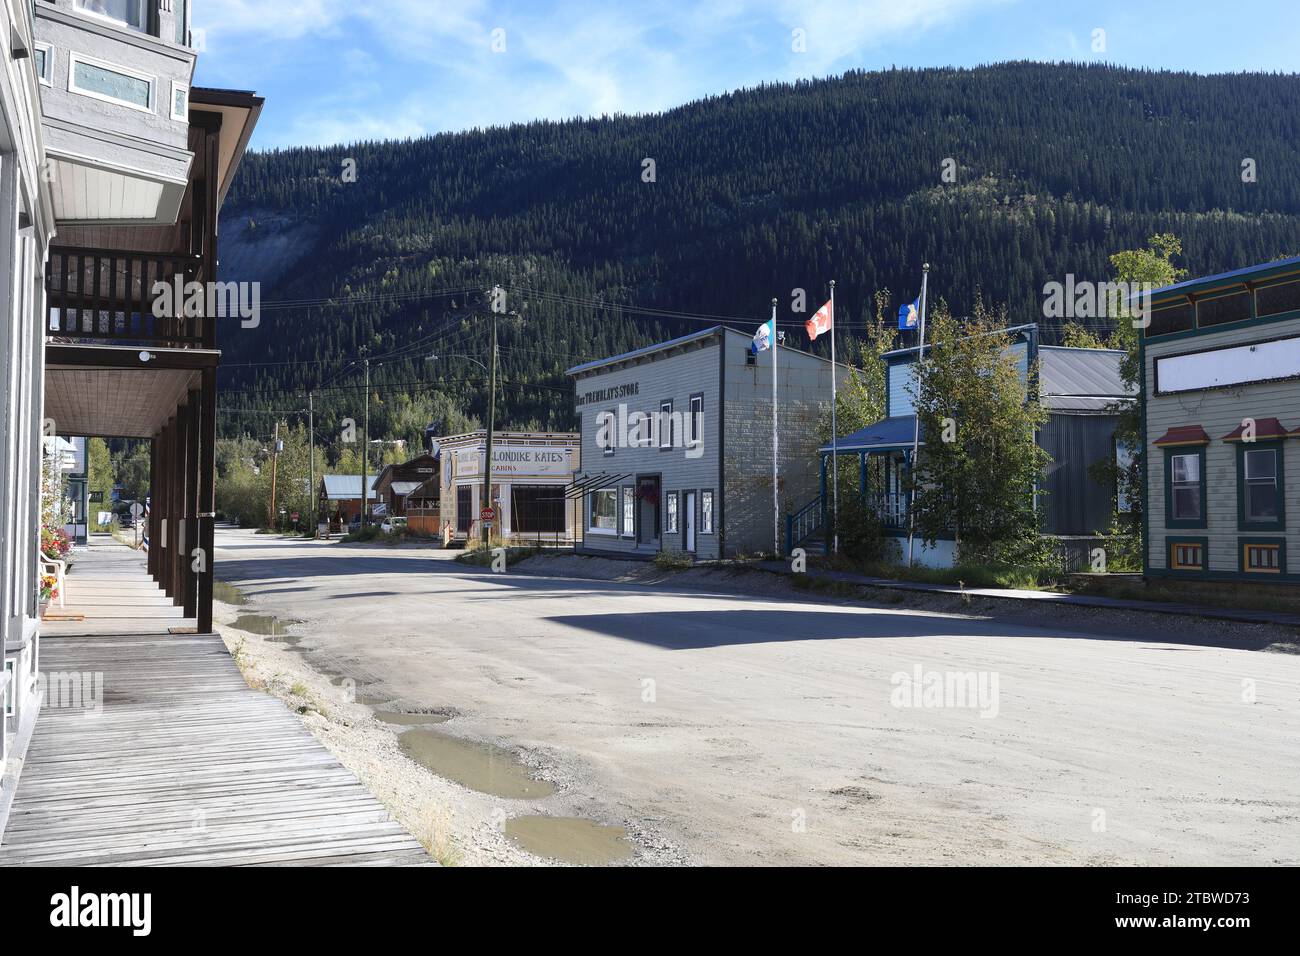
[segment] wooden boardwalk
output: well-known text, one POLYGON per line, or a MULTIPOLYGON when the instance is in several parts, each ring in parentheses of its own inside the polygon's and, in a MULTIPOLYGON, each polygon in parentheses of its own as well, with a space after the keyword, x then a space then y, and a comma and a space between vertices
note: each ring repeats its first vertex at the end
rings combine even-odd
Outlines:
POLYGON ((47 678, 47 705, 41 712, 0 847, 0 865, 431 865, 429 855, 279 701, 247 686, 218 635, 169 635, 164 633, 42 636, 41 667, 47 678), (81 674, 79 687, 67 677, 81 674))

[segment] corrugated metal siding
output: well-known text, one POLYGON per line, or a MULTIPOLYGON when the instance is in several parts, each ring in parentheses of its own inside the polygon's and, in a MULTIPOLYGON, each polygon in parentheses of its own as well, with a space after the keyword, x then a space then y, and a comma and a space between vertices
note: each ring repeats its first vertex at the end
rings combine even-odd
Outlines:
MULTIPOLYGON (((887 413, 889 417, 895 417, 914 414, 913 394, 915 375, 913 360, 890 362, 887 366, 888 396, 889 404, 887 413)), ((1029 360, 1029 352, 1028 343, 1022 341, 1012 345, 1010 349, 1014 354, 1023 381, 1027 376, 1029 360)))
POLYGON ((1042 486, 1046 494, 1038 500, 1044 516, 1043 531, 1053 534, 1076 535, 1092 534, 1107 528, 1110 522, 1114 489, 1104 486, 1090 477, 1089 470, 1094 463, 1109 460, 1114 454, 1113 440, 1118 417, 1093 415, 1057 415, 1053 414, 1040 432, 1039 444, 1053 458, 1042 486))

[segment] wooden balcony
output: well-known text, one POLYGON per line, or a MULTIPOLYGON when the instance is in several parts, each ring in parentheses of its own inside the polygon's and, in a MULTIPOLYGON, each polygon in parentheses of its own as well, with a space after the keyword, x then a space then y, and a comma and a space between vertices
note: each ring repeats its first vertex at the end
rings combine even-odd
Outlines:
POLYGON ((184 296, 174 295, 177 277, 181 285, 200 278, 202 258, 196 255, 166 255, 128 251, 53 246, 45 273, 48 305, 45 334, 62 342, 87 344, 138 345, 175 348, 215 346, 215 320, 201 315, 185 315, 184 296), (158 282, 165 282, 174 290, 170 296, 155 296, 155 288, 158 282), (165 306, 158 315, 156 306, 165 306))

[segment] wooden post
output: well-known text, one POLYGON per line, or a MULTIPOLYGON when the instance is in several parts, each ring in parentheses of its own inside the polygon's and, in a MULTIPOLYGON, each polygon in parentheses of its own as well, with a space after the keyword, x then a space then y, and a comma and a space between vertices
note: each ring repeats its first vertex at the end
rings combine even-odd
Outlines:
POLYGON ((187 619, 197 617, 198 577, 193 568, 194 559, 193 552, 198 546, 198 502, 200 471, 200 392, 196 390, 190 392, 186 407, 187 439, 186 447, 185 492, 181 514, 185 526, 184 548, 180 556, 184 615, 187 619))
POLYGON ((169 504, 169 537, 171 545, 169 556, 170 595, 175 606, 183 606, 184 601, 182 572, 184 499, 186 470, 186 454, 188 446, 188 425, 186 409, 181 405, 177 410, 172 472, 172 492, 169 504))
POLYGON ((148 490, 148 497, 150 504, 149 512, 146 523, 146 533, 149 538, 149 548, 146 558, 146 569, 156 583, 157 579, 157 539, 155 523, 155 519, 159 481, 158 458, 161 432, 150 439, 150 470, 148 490))
POLYGON ((217 390, 217 376, 215 366, 203 369, 201 381, 199 487, 198 501, 199 515, 198 545, 203 551, 205 564, 198 581, 197 628, 199 633, 210 633, 212 629, 212 615, 214 572, 215 480, 215 450, 217 390))

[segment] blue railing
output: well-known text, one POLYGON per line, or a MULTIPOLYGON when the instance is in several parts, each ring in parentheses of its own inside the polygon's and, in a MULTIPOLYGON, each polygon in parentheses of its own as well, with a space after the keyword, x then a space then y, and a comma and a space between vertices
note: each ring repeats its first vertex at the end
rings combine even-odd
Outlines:
POLYGON ((787 513, 786 518, 785 553, 790 554, 800 544, 823 527, 825 519, 823 499, 820 495, 794 513, 787 513))

